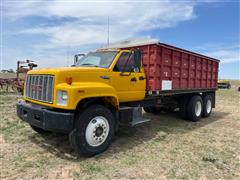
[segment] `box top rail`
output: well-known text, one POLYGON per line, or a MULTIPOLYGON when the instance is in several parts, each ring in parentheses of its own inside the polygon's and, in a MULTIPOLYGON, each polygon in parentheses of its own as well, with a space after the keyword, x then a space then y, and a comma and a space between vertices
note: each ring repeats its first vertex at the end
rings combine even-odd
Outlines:
POLYGON ((97 50, 112 50, 128 48, 135 48, 140 46, 155 45, 156 45, 168 48, 168 49, 175 50, 186 53, 203 58, 206 58, 215 61, 220 62, 220 60, 215 58, 214 58, 204 55, 188 50, 181 48, 176 47, 168 44, 162 43, 158 40, 157 39, 145 38, 141 38, 139 39, 135 39, 122 41, 110 44, 110 45, 106 47, 100 48, 97 50))

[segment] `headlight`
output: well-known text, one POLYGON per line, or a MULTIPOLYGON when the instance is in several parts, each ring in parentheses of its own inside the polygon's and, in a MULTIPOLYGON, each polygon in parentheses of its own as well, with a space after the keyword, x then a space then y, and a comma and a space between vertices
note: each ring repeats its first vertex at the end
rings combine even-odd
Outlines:
POLYGON ((57 105, 66 106, 67 105, 68 95, 66 91, 58 90, 57 93, 57 105))

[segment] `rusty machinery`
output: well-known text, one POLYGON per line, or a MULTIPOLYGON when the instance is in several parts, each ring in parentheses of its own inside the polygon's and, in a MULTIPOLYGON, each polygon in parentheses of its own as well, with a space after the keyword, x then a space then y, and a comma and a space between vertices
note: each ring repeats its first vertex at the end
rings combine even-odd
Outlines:
POLYGON ((24 61, 17 61, 17 65, 16 76, 15 78, 0 78, 0 86, 3 91, 3 87, 6 86, 6 90, 7 92, 9 91, 9 87, 11 87, 12 90, 15 91, 23 93, 25 78, 26 80, 26 75, 28 71, 33 69, 33 68, 37 67, 37 64, 33 63, 35 62, 31 60, 28 60, 24 61), (20 74, 23 74, 23 77, 20 77, 20 74))

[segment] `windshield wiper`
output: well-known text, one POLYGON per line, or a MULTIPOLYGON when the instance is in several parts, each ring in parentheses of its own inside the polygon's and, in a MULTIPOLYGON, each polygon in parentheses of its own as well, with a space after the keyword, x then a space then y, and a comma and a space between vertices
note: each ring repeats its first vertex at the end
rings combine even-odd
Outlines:
POLYGON ((80 65, 81 66, 89 66, 98 67, 100 66, 93 64, 89 63, 85 63, 80 65))

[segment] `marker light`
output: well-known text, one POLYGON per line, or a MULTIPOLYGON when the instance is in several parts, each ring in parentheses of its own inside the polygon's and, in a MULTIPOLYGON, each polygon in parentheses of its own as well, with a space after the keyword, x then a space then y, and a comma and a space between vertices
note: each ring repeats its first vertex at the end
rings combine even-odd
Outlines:
POLYGON ((72 84, 72 77, 67 77, 66 79, 66 83, 70 85, 72 84))

